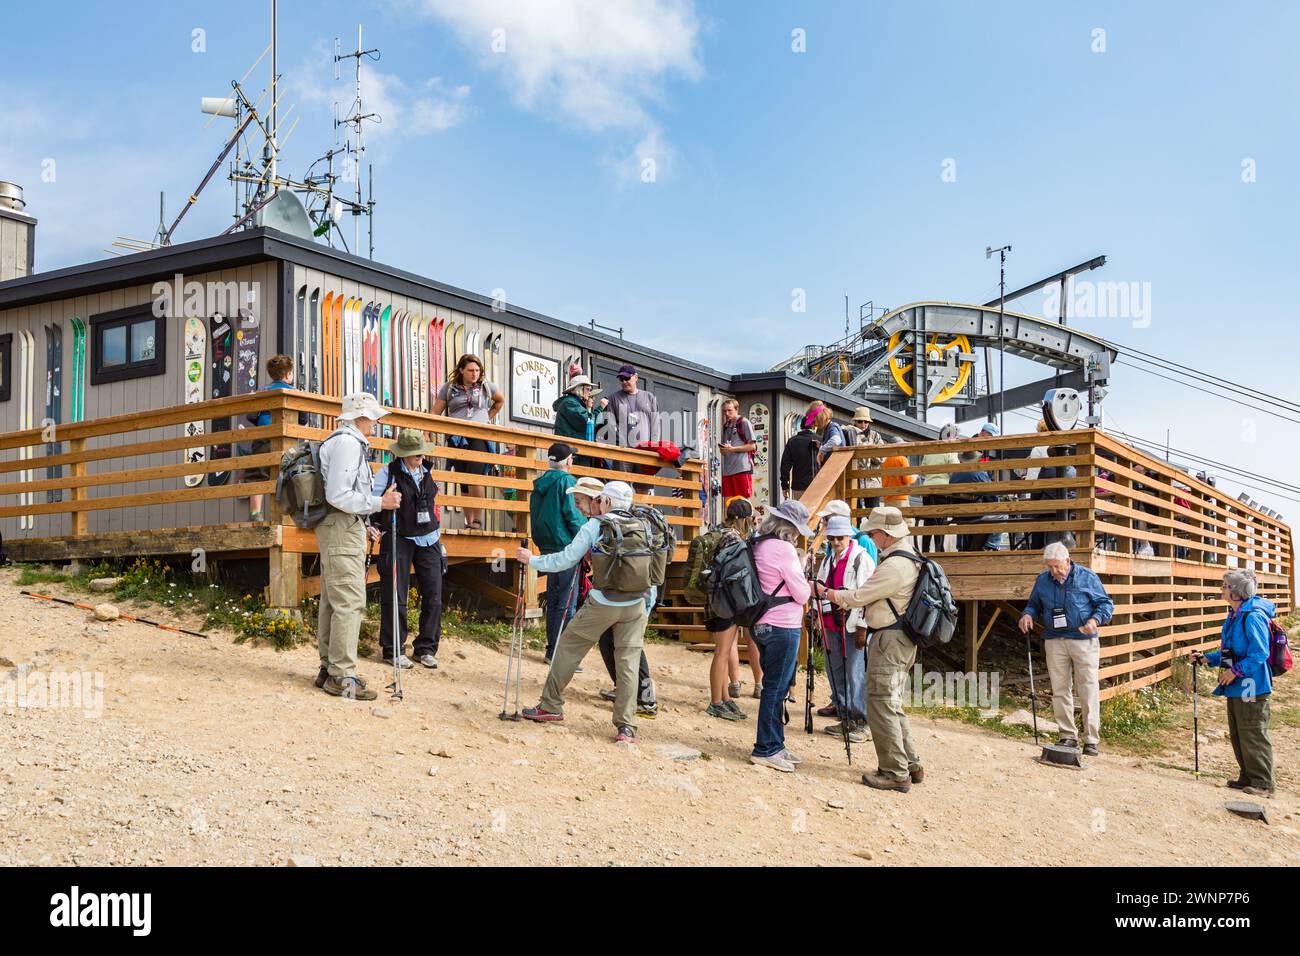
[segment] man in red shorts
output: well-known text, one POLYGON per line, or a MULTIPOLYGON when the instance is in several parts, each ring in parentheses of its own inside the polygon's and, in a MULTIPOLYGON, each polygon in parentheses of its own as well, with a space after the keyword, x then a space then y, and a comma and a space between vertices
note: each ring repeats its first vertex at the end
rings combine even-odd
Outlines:
POLYGON ((721 453, 722 495, 725 501, 737 496, 750 499, 753 493, 753 456, 757 447, 754 431, 748 420, 740 416, 738 402, 734 399, 727 399, 722 406, 723 424, 719 449, 721 453))

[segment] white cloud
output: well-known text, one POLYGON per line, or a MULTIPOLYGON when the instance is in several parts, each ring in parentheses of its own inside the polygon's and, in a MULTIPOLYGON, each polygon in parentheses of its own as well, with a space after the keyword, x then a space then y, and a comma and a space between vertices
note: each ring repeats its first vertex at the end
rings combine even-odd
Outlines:
POLYGON ((642 138, 631 158, 636 164, 652 150, 657 150, 660 176, 670 152, 650 108, 662 102, 664 84, 674 76, 697 81, 703 74, 698 48, 700 25, 691 0, 475 0, 423 0, 423 8, 453 29, 461 43, 490 67, 500 71, 510 95, 523 110, 552 113, 562 120, 594 132, 613 130, 633 132, 642 138))

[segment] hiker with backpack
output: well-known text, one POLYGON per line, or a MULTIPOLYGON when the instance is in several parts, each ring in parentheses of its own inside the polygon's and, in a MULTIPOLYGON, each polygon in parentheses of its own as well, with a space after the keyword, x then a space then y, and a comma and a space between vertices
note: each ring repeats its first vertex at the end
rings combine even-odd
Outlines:
MULTIPOLYGON (((851 744, 868 740, 865 683, 866 672, 864 659, 868 636, 862 607, 844 610, 823 599, 819 607, 824 626, 827 673, 832 702, 816 712, 821 717, 839 717, 838 722, 827 726, 824 731, 833 736, 848 735, 851 744)), ((836 514, 827 519, 825 536, 828 543, 816 573, 816 581, 825 588, 854 590, 863 586, 875 571, 875 559, 855 541, 857 533, 848 517, 836 514)))
POLYGON ((1095 572, 1072 562, 1068 548, 1059 541, 1047 545, 1042 554, 1047 569, 1038 575, 1019 622, 1020 631, 1028 635, 1036 619, 1042 622, 1044 650, 1052 689, 1054 715, 1061 735, 1057 746, 1074 748, 1080 746, 1074 712, 1075 696, 1079 701, 1083 731, 1083 754, 1093 756, 1098 754, 1100 727, 1099 691, 1100 627, 1111 621, 1115 606, 1095 572))
POLYGON ((800 502, 787 500, 770 509, 755 538, 744 546, 733 545, 720 549, 714 563, 723 572, 712 588, 714 613, 728 614, 739 624, 751 627, 751 650, 757 647, 764 676, 751 763, 790 773, 802 760, 787 749, 784 736, 783 707, 797 668, 804 607, 811 593, 797 545, 800 537, 813 538, 808 509, 800 502))
POLYGON ((651 507, 634 505, 632 487, 623 481, 607 482, 593 506, 593 514, 562 552, 535 557, 525 548, 517 549, 516 560, 544 574, 574 566, 589 553, 594 586, 588 598, 561 633, 539 704, 522 710, 524 718, 540 722, 563 721, 563 693, 589 650, 597 643, 606 630, 611 630, 617 678, 613 717, 619 743, 636 740, 635 709, 639 667, 648 616, 664 580, 668 558, 675 544, 671 531, 661 515, 651 507))
MULTIPOLYGON (((748 716, 741 710, 735 700, 740 692, 738 646, 739 629, 734 619, 715 617, 709 608, 709 583, 717 553, 723 545, 747 542, 753 530, 753 507, 747 499, 738 496, 727 504, 725 525, 696 536, 691 542, 685 575, 685 597, 689 604, 703 606, 705 610, 704 624, 713 639, 714 647, 710 668, 710 703, 706 709, 708 716, 730 721, 746 720, 748 716)), ((756 686, 761 693, 761 670, 756 670, 756 686)), ((752 663, 756 664, 757 651, 750 653, 752 663)))
POLYGON ((814 402, 803 417, 801 429, 785 442, 780 459, 779 472, 783 498, 797 497, 810 485, 817 470, 820 439, 814 428, 814 423, 823 406, 822 402, 814 402))
MULTIPOLYGON (((548 469, 534 479, 529 500, 530 524, 533 538, 542 555, 553 554, 563 550, 573 539, 587 519, 577 505, 577 499, 598 496, 603 487, 599 480, 584 477, 580 483, 570 472, 574 459, 574 449, 564 442, 554 442, 548 450, 548 469)), ((572 616, 577 606, 578 590, 574 580, 580 573, 580 565, 548 573, 546 585, 546 638, 545 661, 550 663, 563 622, 572 616)))
POLYGON ((1223 575, 1221 593, 1230 609, 1221 630, 1220 649, 1207 653, 1192 651, 1192 661, 1219 668, 1218 682, 1212 694, 1225 700, 1232 748, 1239 767, 1239 777, 1227 782, 1227 786, 1253 796, 1273 797, 1275 787, 1274 758, 1270 734, 1270 704, 1274 677, 1279 676, 1290 667, 1285 634, 1275 620, 1275 605, 1258 594, 1255 576, 1251 570, 1232 570, 1223 575))
MULTIPOLYGON (((431 411, 435 416, 445 414, 450 418, 486 424, 494 422, 505 404, 505 397, 499 386, 492 382, 483 380, 483 363, 477 355, 466 353, 459 357, 451 380, 443 384, 437 392, 431 411)), ((496 453, 495 443, 484 439, 448 434, 446 441, 449 447, 476 452, 496 453)), ((468 475, 487 475, 493 466, 487 463, 448 458, 446 463, 448 471, 455 471, 468 475)), ((465 528, 471 530, 483 530, 483 510, 466 508, 464 512, 465 528)), ((484 486, 472 483, 459 485, 462 495, 481 499, 485 494, 484 486)))
MULTIPOLYGON (((916 553, 912 537, 899 509, 892 507, 874 507, 865 528, 878 548, 880 559, 866 583, 852 590, 817 586, 818 597, 846 609, 863 608, 863 620, 871 632, 866 674, 867 722, 879 763, 878 771, 862 775, 862 783, 874 789, 908 792, 913 784, 921 783, 925 775, 902 703, 902 693, 917 654, 917 645, 905 629, 904 613, 912 611, 912 600, 925 562, 916 553)), ((955 606, 951 618, 955 623, 955 606)))
POLYGON ((753 494, 753 462, 757 448, 756 437, 750 421, 740 415, 739 402, 734 399, 726 399, 722 405, 722 432, 719 448, 722 457, 721 480, 721 491, 724 501, 736 497, 751 498, 753 494))
POLYGON ((421 605, 418 631, 412 646, 414 661, 429 669, 438 669, 437 654, 441 638, 442 594, 445 555, 440 541, 440 518, 436 501, 438 488, 431 476, 429 457, 437 451, 416 429, 402 429, 390 448, 393 459, 374 474, 372 492, 380 496, 392 487, 402 494, 396 513, 396 537, 394 541, 391 520, 372 514, 368 531, 371 540, 379 542, 379 559, 381 622, 379 637, 384 663, 406 669, 415 665, 405 652, 408 629, 407 610, 412 568, 415 574, 421 605), (392 602, 394 566, 396 570, 396 617, 398 646, 394 647, 394 607, 392 602))
POLYGON ((817 463, 819 468, 826 460, 834 449, 847 446, 852 443, 848 439, 845 427, 833 420, 833 409, 823 404, 818 411, 813 423, 813 427, 819 434, 819 445, 817 463))
POLYGON ((321 567, 318 623, 317 627, 320 668, 314 685, 332 695, 351 700, 375 700, 377 695, 357 673, 358 643, 366 600, 367 517, 383 510, 390 511, 401 507, 402 495, 395 485, 380 495, 373 493, 368 439, 379 420, 389 413, 367 392, 344 396, 337 429, 318 446, 319 480, 323 488, 324 515, 315 526, 321 567))

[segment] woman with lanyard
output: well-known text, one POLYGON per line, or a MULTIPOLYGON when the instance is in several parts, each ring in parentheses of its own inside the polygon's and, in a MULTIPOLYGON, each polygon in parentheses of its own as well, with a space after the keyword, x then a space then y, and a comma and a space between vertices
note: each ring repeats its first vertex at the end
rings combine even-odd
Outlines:
POLYGON ((425 458, 435 450, 416 429, 403 429, 390 448, 393 459, 375 473, 372 492, 380 496, 393 485, 402 493, 401 503, 395 513, 397 539, 393 535, 393 511, 374 515, 368 532, 371 542, 381 541, 379 557, 381 624, 379 637, 385 663, 391 665, 396 654, 399 666, 408 668, 414 665, 405 654, 407 631, 407 606, 411 569, 415 571, 421 603, 419 630, 412 647, 415 660, 431 670, 438 667, 436 656, 441 636, 441 601, 444 566, 436 503, 437 487, 425 458), (393 594, 394 546, 396 546, 396 591, 398 642, 394 648, 393 594))
MULTIPOLYGON (((432 411, 435 415, 444 413, 451 418, 484 423, 494 422, 505 403, 505 397, 496 384, 482 380, 482 362, 475 354, 466 353, 459 358, 453 378, 439 389, 432 411)), ((447 439, 447 444, 453 448, 478 452, 495 452, 495 444, 482 439, 451 435, 447 439)), ((487 475, 491 467, 486 463, 448 458, 447 469, 470 475, 487 475)), ((466 528, 473 530, 483 530, 483 509, 464 509, 466 528)), ((463 495, 480 498, 484 496, 484 487, 472 484, 460 485, 463 495)))

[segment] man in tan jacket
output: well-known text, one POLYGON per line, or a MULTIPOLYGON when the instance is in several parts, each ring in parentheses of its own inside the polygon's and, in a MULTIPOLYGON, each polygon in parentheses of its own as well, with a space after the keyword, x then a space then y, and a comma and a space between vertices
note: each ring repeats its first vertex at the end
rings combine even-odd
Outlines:
POLYGON ((916 657, 916 647, 897 622, 910 602, 919 574, 913 539, 898 507, 875 507, 871 512, 865 529, 880 552, 876 570, 862 587, 851 590, 818 589, 818 593, 844 608, 865 607, 865 622, 872 634, 867 655, 867 721, 878 756, 879 771, 862 775, 863 783, 875 789, 909 792, 912 783, 922 783, 924 773, 902 705, 903 690, 916 657))

